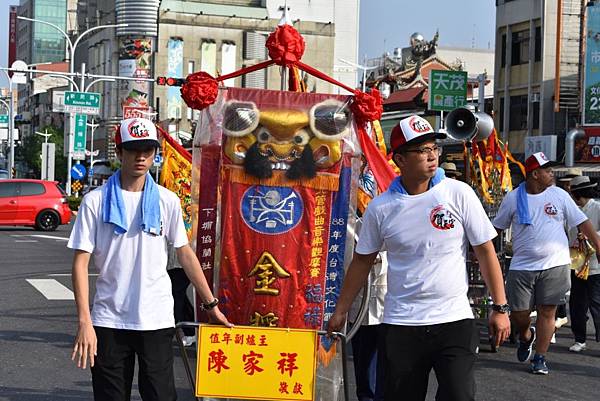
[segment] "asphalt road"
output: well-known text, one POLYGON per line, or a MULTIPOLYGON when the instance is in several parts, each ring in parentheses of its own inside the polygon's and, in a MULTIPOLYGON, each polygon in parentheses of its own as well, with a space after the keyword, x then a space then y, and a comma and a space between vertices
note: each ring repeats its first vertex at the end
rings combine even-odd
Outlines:
MULTIPOLYGON (((70 269, 72 254, 66 247, 70 226, 64 226, 52 233, 40 233, 28 228, 0 228, 0 400, 13 401, 71 401, 92 399, 90 370, 78 370, 70 360, 73 337, 76 329, 76 312, 72 299, 70 269)), ((588 338, 588 351, 582 354, 569 353, 568 348, 572 343, 568 326, 558 332, 558 343, 552 346, 548 359, 551 370, 549 376, 535 376, 528 373, 528 365, 516 362, 514 345, 507 344, 497 353, 490 353, 488 344, 482 344, 476 370, 477 386, 477 400, 489 401, 528 400, 595 401, 599 399, 598 386, 600 379, 600 346, 588 338)), ((176 350, 175 373, 179 400, 193 400, 178 349, 176 350)), ((434 400, 435 380, 432 374, 430 390, 427 399, 434 400)), ((133 399, 140 400, 134 383, 133 399)), ((189 354, 193 362, 193 353, 191 348, 189 354)), ((354 380, 349 380, 352 390, 354 380)), ((90 280, 93 289, 94 276, 90 280)))

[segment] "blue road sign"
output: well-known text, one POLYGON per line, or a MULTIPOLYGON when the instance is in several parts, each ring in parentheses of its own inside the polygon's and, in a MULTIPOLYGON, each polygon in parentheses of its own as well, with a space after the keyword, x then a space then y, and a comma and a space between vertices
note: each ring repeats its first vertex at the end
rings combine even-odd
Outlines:
POLYGON ((161 165, 163 161, 163 157, 159 154, 156 154, 154 158, 153 165, 155 166, 159 166, 161 165))
POLYGON ((85 177, 86 173, 86 169, 84 165, 80 164, 75 164, 72 168, 70 174, 71 172, 71 177, 76 180, 79 180, 85 177))

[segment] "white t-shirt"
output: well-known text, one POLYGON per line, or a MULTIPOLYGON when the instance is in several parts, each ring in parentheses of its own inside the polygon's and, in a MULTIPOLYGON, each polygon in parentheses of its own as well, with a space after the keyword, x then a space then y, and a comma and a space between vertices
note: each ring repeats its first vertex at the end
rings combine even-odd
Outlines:
MULTIPOLYGON (((595 199, 590 199, 581 209, 584 213, 589 219, 596 232, 600 235, 600 202, 595 199)), ((600 267, 595 254, 591 256, 589 264, 589 275, 600 274, 600 267)), ((578 246, 577 235, 578 231, 576 228, 572 228, 568 233, 569 241, 570 246, 578 246)))
POLYGON ((128 227, 127 233, 119 235, 114 233, 114 225, 102 221, 102 202, 104 185, 86 195, 81 203, 75 224, 68 243, 69 248, 81 250, 91 253, 95 267, 99 270, 92 310, 92 322, 96 326, 120 329, 141 330, 155 330, 174 327, 173 302, 170 279, 167 273, 167 241, 178 248, 189 243, 183 222, 180 201, 175 194, 163 187, 158 186, 160 200, 161 220, 161 233, 157 236, 141 231, 141 204, 142 192, 134 192, 122 191, 128 227))
POLYGON ((584 222, 587 218, 574 202, 567 192, 555 186, 551 186, 538 194, 527 194, 528 207, 532 225, 519 224, 517 212, 517 190, 513 190, 505 196, 493 224, 500 229, 506 229, 512 226, 513 257, 510 266, 510 270, 518 270, 537 271, 570 264, 570 259, 567 236, 565 230, 565 226, 572 228, 584 222))
POLYGON ((451 322, 474 317, 467 297, 468 283, 466 260, 468 243, 475 246, 480 245, 492 239, 497 235, 480 202, 471 188, 464 183, 451 179, 445 179, 426 192, 418 195, 408 195, 389 190, 371 201, 365 213, 356 252, 360 254, 370 254, 378 251, 385 245, 388 257, 387 292, 385 299, 384 323, 399 325, 418 326, 451 322))

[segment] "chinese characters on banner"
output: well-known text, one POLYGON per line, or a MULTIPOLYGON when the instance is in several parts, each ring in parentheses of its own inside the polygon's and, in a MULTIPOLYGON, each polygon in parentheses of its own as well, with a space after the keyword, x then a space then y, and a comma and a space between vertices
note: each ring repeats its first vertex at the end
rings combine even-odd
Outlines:
POLYGON ((467 71, 430 70, 429 81, 429 98, 428 107, 430 110, 445 111, 451 111, 457 108, 466 106, 467 92, 467 71))
POLYGON ((271 400, 314 400, 315 386, 317 332, 309 330, 254 328, 237 326, 231 329, 222 326, 200 325, 199 334, 196 375, 196 397, 208 397, 271 400))

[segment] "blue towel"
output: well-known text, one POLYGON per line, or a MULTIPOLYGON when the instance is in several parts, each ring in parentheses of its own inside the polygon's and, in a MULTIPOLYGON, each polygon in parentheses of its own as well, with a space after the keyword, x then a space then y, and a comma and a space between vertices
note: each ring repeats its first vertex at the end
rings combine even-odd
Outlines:
MULTIPOLYGON (((114 231, 117 234, 123 234, 127 232, 126 213, 120 182, 120 170, 119 170, 109 178, 105 188, 102 209, 104 222, 113 224, 115 226, 114 231)), ((161 230, 160 211, 160 200, 157 186, 150 174, 147 174, 141 201, 142 202, 141 225, 142 230, 153 235, 159 235, 161 230)))
POLYGON ((522 182, 517 189, 517 215, 519 224, 528 225, 532 225, 531 217, 529 213, 528 203, 527 198, 527 194, 525 182, 522 182))
MULTIPOLYGON (((401 194, 409 195, 403 186, 401 176, 394 179, 390 185, 389 190, 398 192, 401 194)), ((434 186, 438 184, 444 179, 446 179, 444 170, 438 167, 434 176, 430 181, 428 189, 430 189, 434 186)))

